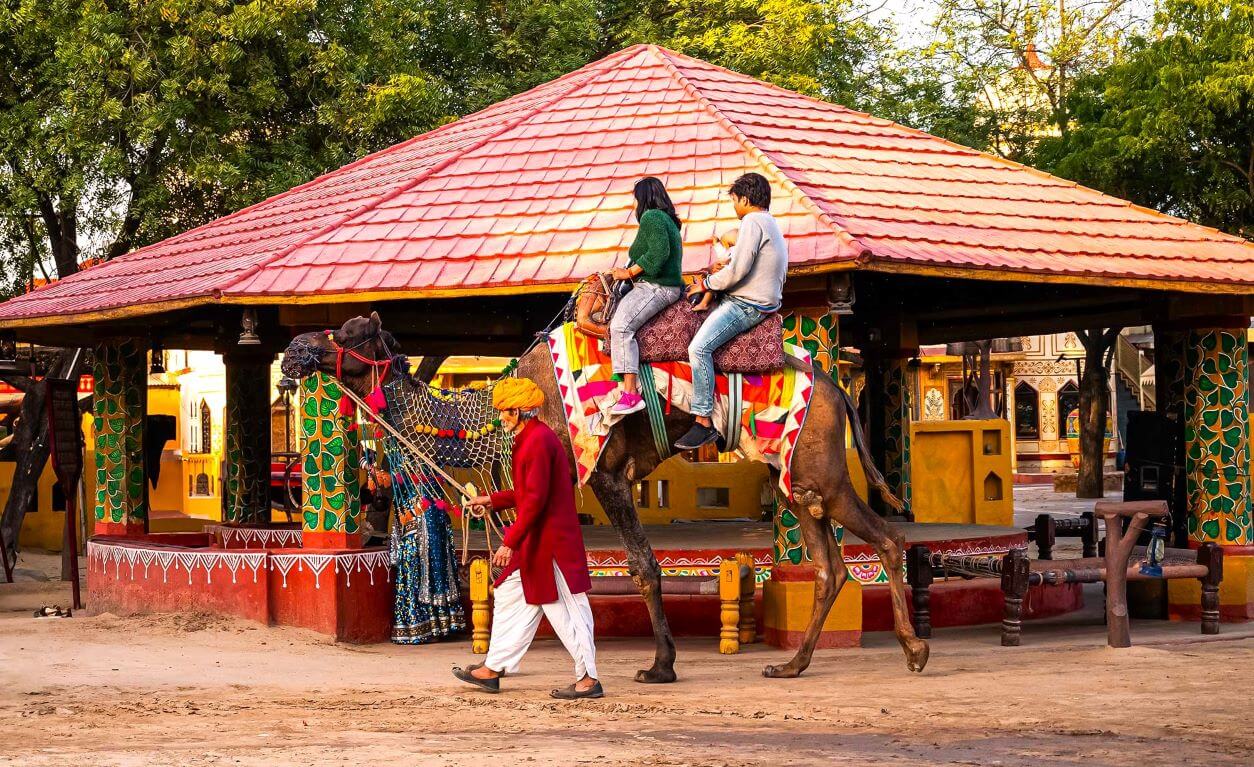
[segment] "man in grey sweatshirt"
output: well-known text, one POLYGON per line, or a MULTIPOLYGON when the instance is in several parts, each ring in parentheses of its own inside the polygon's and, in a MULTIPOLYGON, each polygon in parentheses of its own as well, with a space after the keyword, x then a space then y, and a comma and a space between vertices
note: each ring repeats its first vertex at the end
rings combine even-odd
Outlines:
POLYGON ((693 395, 690 407, 696 422, 674 445, 681 450, 693 450, 716 439, 719 434, 712 424, 715 389, 713 355, 715 351, 738 335, 750 329, 780 308, 788 264, 787 247, 776 221, 768 211, 771 195, 769 181, 759 173, 748 173, 735 180, 730 189, 735 212, 742 222, 728 265, 689 287, 690 294, 708 290, 721 291, 724 297, 698 331, 689 347, 689 359, 693 373, 693 395))

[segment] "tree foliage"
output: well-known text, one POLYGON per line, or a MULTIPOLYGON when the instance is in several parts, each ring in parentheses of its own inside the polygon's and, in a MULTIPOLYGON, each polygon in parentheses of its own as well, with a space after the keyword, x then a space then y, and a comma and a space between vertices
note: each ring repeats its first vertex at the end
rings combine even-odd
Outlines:
POLYGON ((178 0, 111 2, 100 0, 12 0, 0 10, 0 196, 5 208, 4 230, 10 243, 23 244, 23 222, 35 221, 61 276, 74 271, 84 246, 105 258, 178 232, 292 186, 320 172, 436 124, 445 113, 446 91, 418 67, 413 52, 427 27, 425 11, 401 0, 275 0, 238 3, 225 0, 178 0), (82 241, 82 232, 90 232, 96 241, 82 241))
POLYGON ((1135 0, 937 0, 936 41, 929 52, 945 63, 943 68, 962 89, 977 96, 980 112, 986 115, 991 129, 989 148, 1007 157, 1029 161, 1040 139, 1050 134, 1066 135, 1072 124, 1069 95, 1076 79, 1098 71, 1118 60, 1124 39, 1145 20, 1144 4, 1135 0))
POLYGON ((1056 172, 1139 203, 1254 239, 1254 0, 1166 0, 1150 35, 1134 40, 1126 60, 1085 80, 1072 97, 1076 128, 1066 138, 1049 147, 1043 158, 1056 172))

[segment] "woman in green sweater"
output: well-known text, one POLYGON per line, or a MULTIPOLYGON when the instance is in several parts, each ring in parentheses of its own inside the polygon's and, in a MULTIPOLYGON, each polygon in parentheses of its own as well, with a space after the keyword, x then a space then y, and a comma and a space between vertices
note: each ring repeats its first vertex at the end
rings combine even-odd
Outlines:
POLYGON ((680 232, 680 220, 662 182, 655 177, 646 177, 637 182, 634 188, 638 233, 628 251, 629 262, 627 267, 613 269, 613 277, 617 280, 636 280, 633 288, 621 300, 610 322, 610 347, 614 373, 622 379, 620 396, 612 412, 621 415, 643 410, 645 404, 638 390, 639 351, 635 336, 637 330, 658 313, 681 298, 683 286, 682 273, 682 242, 680 232))

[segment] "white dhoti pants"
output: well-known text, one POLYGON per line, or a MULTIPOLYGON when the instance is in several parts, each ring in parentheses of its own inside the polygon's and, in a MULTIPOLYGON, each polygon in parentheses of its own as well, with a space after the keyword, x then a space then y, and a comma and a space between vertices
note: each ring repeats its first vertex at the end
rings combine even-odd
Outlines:
POLYGON ((485 664, 492 671, 516 673, 523 657, 533 640, 542 616, 547 617, 557 636, 573 659, 576 681, 585 677, 598 678, 595 661, 594 626, 592 611, 586 593, 572 594, 555 562, 553 566, 559 601, 541 605, 528 604, 524 596, 520 573, 515 571, 495 589, 491 637, 485 664))

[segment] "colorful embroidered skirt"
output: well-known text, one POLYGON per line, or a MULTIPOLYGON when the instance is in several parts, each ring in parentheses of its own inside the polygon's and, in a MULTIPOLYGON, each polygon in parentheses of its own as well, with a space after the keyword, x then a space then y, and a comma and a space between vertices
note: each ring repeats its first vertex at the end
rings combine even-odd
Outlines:
POLYGON ((395 578, 393 642, 400 644, 421 644, 436 641, 465 629, 465 617, 460 598, 454 544, 449 516, 444 510, 433 507, 425 510, 406 525, 398 540, 394 542, 395 578))

